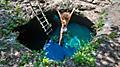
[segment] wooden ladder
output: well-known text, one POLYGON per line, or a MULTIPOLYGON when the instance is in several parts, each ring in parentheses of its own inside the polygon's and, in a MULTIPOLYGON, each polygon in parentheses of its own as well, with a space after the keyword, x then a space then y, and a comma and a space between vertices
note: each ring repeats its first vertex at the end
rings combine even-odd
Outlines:
POLYGON ((33 13, 36 17, 43 29, 46 34, 49 35, 51 33, 52 29, 51 27, 53 26, 48 22, 48 21, 42 9, 41 8, 40 4, 38 0, 36 0, 38 4, 39 9, 42 15, 43 16, 39 18, 36 13, 30 1, 30 0, 29 1, 30 5, 33 13))

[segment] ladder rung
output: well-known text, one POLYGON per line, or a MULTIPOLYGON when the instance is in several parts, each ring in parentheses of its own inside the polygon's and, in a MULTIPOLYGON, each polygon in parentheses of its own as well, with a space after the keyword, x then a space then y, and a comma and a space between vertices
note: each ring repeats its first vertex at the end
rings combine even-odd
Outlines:
POLYGON ((50 24, 45 21, 44 20, 41 24, 46 27, 47 25, 50 26, 52 25, 50 24))
POLYGON ((47 23, 44 27, 49 26, 47 23))
POLYGON ((44 26, 42 26, 43 29, 47 31, 46 27, 47 25, 47 24, 44 26))
POLYGON ((50 27, 51 29, 51 24, 49 24, 46 29, 47 31, 50 27))
POLYGON ((52 29, 50 29, 47 33, 46 31, 47 35, 50 33, 51 33, 52 29))
POLYGON ((43 17, 41 17, 40 20, 45 18, 43 17))
POLYGON ((46 26, 48 30, 48 26, 50 28, 48 24, 47 24, 41 28, 45 28, 46 30, 46 26))
MULTIPOLYGON (((47 21, 42 21, 41 24, 43 24, 47 21)), ((46 24, 47 24, 47 23, 46 22, 46 24)))
POLYGON ((45 21, 45 19, 46 18, 42 17, 40 19, 41 22, 45 21))
POLYGON ((46 24, 44 27, 42 23, 42 27, 44 30, 44 32, 48 31, 51 27, 51 24, 46 24))
POLYGON ((44 30, 45 33, 51 26, 51 24, 49 24, 43 25, 41 22, 42 27, 44 30))

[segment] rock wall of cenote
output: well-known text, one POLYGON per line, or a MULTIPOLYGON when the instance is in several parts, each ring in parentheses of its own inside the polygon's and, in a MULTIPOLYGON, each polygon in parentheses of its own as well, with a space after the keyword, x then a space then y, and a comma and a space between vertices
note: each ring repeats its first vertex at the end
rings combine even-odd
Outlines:
MULTIPOLYGON (((43 49, 43 48, 45 44, 46 43, 47 43, 50 38, 51 40, 51 38, 58 27, 59 29, 61 25, 60 22, 57 12, 54 10, 50 10, 46 12, 45 13, 46 17, 48 20, 50 24, 51 22, 53 31, 48 35, 45 35, 47 34, 43 31, 42 27, 38 21, 36 17, 35 17, 31 19, 30 20, 29 22, 24 25, 20 26, 19 26, 16 28, 15 29, 17 32, 18 30, 20 34, 19 35, 17 38, 18 41, 23 44, 27 47, 33 50, 38 50, 43 49)), ((81 15, 76 14, 78 13, 73 13, 72 17, 69 24, 68 25, 68 26, 71 25, 73 24, 71 23, 76 24, 82 26, 83 26, 87 29, 92 33, 95 35, 95 30, 91 27, 94 25, 88 18, 81 15)), ((81 29, 76 29, 78 28, 74 29, 76 31, 83 30, 81 29)), ((43 15, 39 14, 38 17, 40 17, 43 15)), ((83 33, 88 33, 83 31, 82 33, 85 34, 83 33)), ((64 10, 61 10, 62 13, 64 10)), ((74 24, 73 27, 74 28, 75 28, 74 24)), ((90 32, 89 34, 91 35, 90 32)))

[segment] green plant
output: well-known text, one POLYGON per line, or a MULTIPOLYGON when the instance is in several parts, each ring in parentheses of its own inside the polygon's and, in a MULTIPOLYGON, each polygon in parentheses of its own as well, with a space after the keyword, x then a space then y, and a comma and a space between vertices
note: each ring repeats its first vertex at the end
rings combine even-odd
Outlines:
POLYGON ((104 22, 103 17, 100 17, 97 21, 94 26, 98 32, 99 31, 103 29, 102 28, 104 24, 104 22))
POLYGON ((46 59, 44 51, 41 51, 39 54, 39 52, 34 50, 32 53, 33 54, 32 57, 34 60, 34 62, 33 63, 35 67, 39 67, 43 66, 44 67, 47 62, 47 57, 46 59))
POLYGON ((97 49, 98 48, 100 43, 102 43, 102 40, 98 38, 96 39, 97 38, 92 39, 96 41, 92 41, 88 43, 84 43, 83 41, 83 45, 82 48, 81 48, 75 53, 73 57, 72 57, 74 61, 78 66, 82 66, 87 67, 85 66, 90 67, 95 67, 95 63, 96 59, 95 53, 97 49))
POLYGON ((21 61, 19 65, 20 66, 22 66, 29 63, 30 59, 30 57, 28 53, 24 53, 21 57, 20 61, 21 59, 21 61))
POLYGON ((97 32, 98 31, 102 30, 102 28, 104 25, 104 18, 107 14, 108 13, 104 10, 103 9, 101 13, 100 14, 100 15, 99 19, 98 19, 93 27, 96 28, 97 32))
POLYGON ((116 37, 117 37, 117 32, 112 32, 107 36, 112 39, 116 37))
MULTIPOLYGON (((0 29, 0 36, 2 37, 0 37, 2 41, 0 41, 0 49, 5 47, 7 49, 3 49, 9 52, 9 48, 11 48, 11 47, 17 50, 20 50, 20 46, 21 44, 16 40, 17 36, 19 33, 15 32, 13 32, 13 29, 18 26, 21 25, 25 24, 26 22, 27 24, 27 20, 23 18, 23 14, 24 15, 22 11, 19 6, 19 4, 15 5, 16 4, 10 4, 12 3, 11 0, 0 0, 0 11, 1 9, 0 14, 0 26, 1 24, 0 29)), ((23 63, 22 64, 28 63, 29 59, 29 56, 26 54, 25 53, 22 57, 23 63)), ((7 62, 7 60, 4 61, 0 59, 2 63, 0 63, 0 64, 7 65, 9 64, 4 62, 7 62)))
POLYGON ((22 25, 26 23, 28 21, 23 18, 23 13, 20 8, 19 4, 15 5, 11 5, 12 2, 9 0, 2 0, 0 1, 1 7, 0 5, 1 9, 2 9, 4 10, 0 12, 2 12, 2 14, 0 18, 0 23, 3 24, 4 27, 3 27, 1 31, 4 37, 5 36, 6 36, 10 34, 13 29, 19 25, 22 25), (14 7, 15 7, 15 8, 14 9, 14 7))
POLYGON ((100 12, 101 17, 105 17, 107 14, 106 10, 103 9, 101 13, 100 12))
POLYGON ((75 63, 78 63, 76 64, 82 66, 86 66, 86 65, 90 67, 94 67, 95 65, 95 56, 91 54, 93 53, 91 52, 95 52, 96 48, 95 50, 95 45, 89 44, 88 44, 82 48, 76 53, 75 54, 73 57, 75 63))
POLYGON ((45 57, 45 54, 43 50, 41 52, 34 50, 33 49, 32 53, 27 53, 29 52, 24 53, 21 57, 21 61, 19 65, 20 66, 22 67, 23 66, 26 64, 30 64, 28 63, 32 61, 32 65, 35 67, 44 67, 49 66, 50 67, 57 66, 61 66, 62 67, 63 63, 61 62, 53 61, 49 61, 49 59, 45 57))
POLYGON ((13 29, 19 25, 22 25, 26 23, 28 21, 23 18, 23 13, 20 8, 18 3, 16 6, 15 4, 14 6, 10 0, 0 0, 0 7, 1 11, 0 12, 1 12, 0 23, 1 27, 0 25, 0 36, 5 39, 2 40, 3 47, 4 46, 9 46, 10 44, 14 47, 18 47, 16 48, 20 47, 17 45, 20 45, 17 40, 16 40, 18 32, 17 34, 17 32, 13 32, 13 29), (10 42, 6 41, 8 40, 13 40, 10 42), (13 35, 14 34, 16 35, 13 35))

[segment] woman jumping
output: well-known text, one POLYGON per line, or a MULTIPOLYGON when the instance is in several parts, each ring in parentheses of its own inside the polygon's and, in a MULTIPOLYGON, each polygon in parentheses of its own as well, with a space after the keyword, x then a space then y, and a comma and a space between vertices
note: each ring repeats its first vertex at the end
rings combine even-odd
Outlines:
POLYGON ((75 9, 74 7, 71 13, 67 11, 68 12, 64 12, 61 14, 58 9, 57 12, 58 12, 61 22, 62 25, 61 28, 59 40, 59 46, 61 44, 63 32, 66 32, 67 30, 67 26, 70 20, 73 13, 75 9))

